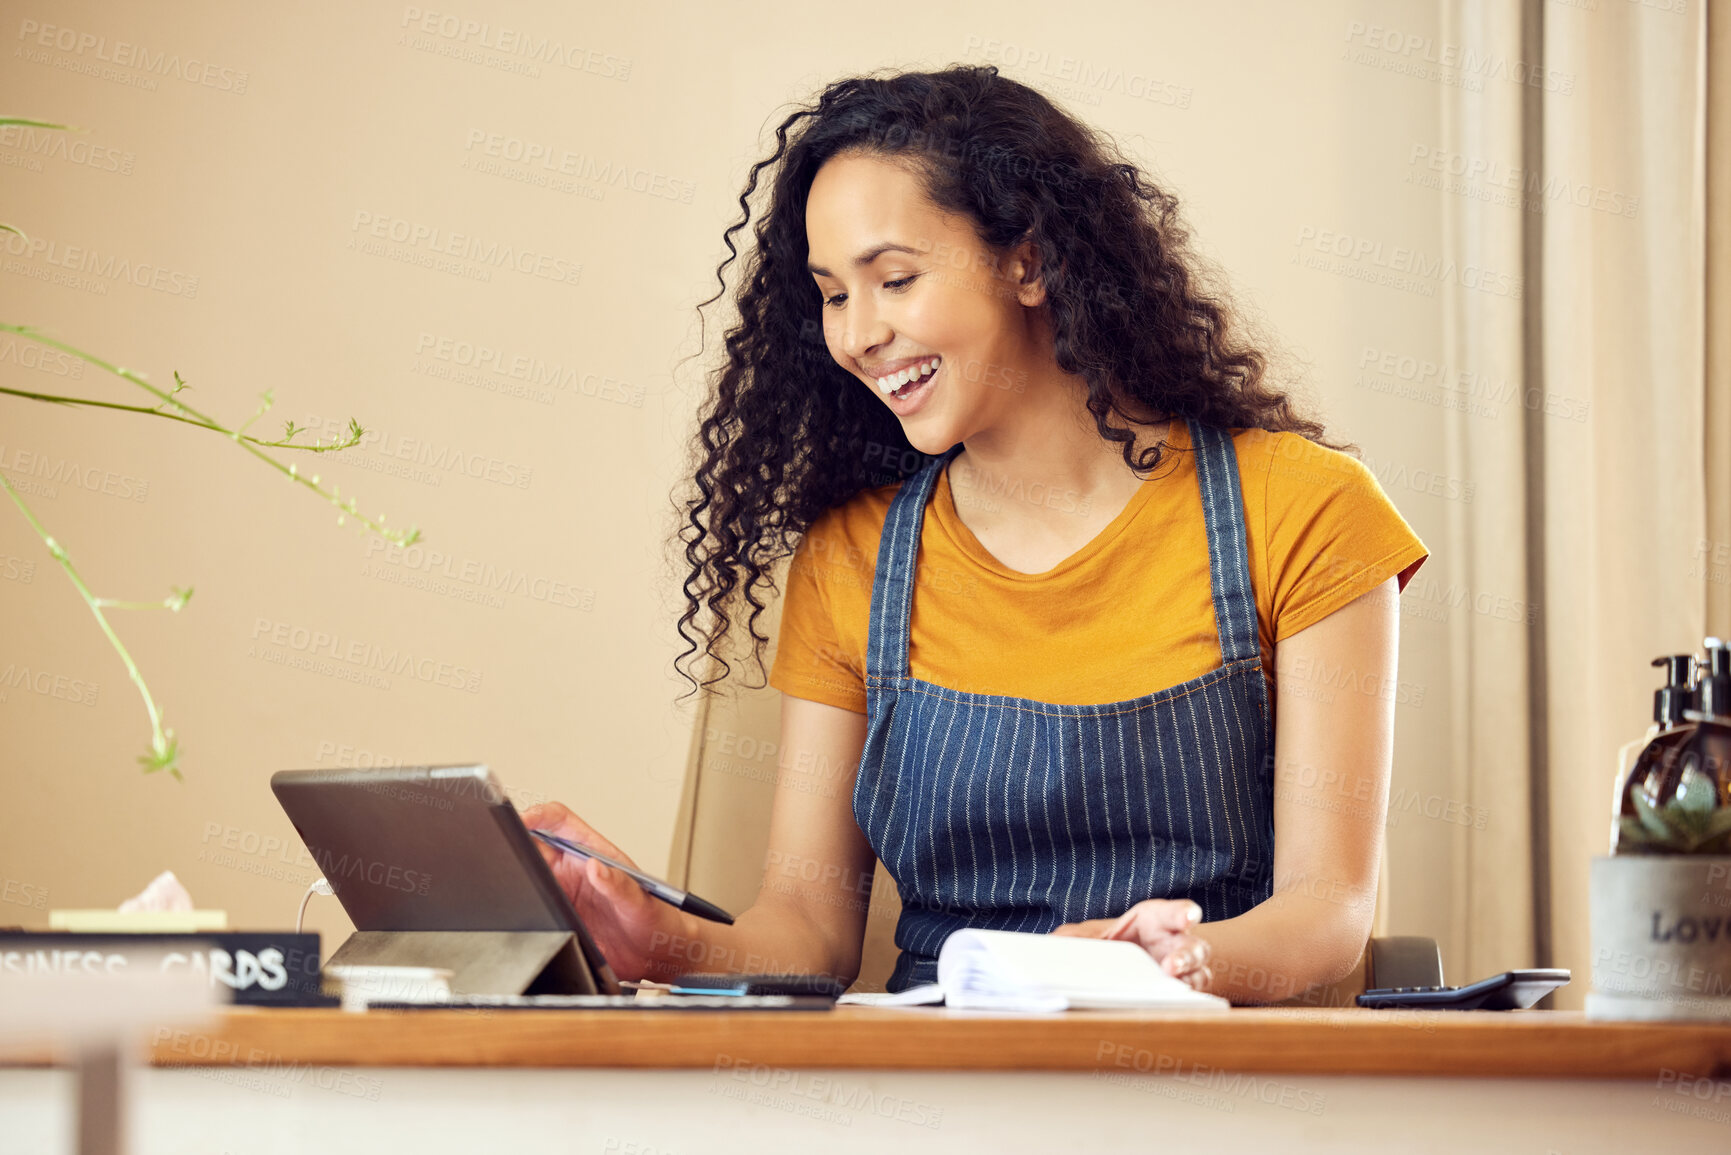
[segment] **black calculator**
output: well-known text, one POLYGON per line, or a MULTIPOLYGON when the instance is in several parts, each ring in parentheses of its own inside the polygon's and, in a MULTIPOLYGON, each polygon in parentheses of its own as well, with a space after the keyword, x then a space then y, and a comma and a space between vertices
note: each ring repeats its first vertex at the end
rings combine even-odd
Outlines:
POLYGON ((1572 973, 1564 967, 1513 970, 1461 987, 1411 987, 1368 989, 1356 998, 1361 1007, 1442 1010, 1480 1010, 1499 1011, 1529 1008, 1541 998, 1569 982, 1572 973))

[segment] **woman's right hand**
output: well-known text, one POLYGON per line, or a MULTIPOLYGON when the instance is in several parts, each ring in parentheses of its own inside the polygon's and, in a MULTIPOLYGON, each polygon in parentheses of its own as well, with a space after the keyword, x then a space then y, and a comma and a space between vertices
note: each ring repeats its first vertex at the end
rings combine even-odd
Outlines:
MULTIPOLYGON (((537 839, 533 840, 560 885, 619 979, 655 978, 665 981, 676 967, 662 960, 673 937, 687 934, 686 915, 648 894, 631 877, 594 859, 576 858, 537 839)), ((589 847, 635 868, 636 864, 626 854, 562 804, 550 801, 521 812, 523 824, 589 847)))

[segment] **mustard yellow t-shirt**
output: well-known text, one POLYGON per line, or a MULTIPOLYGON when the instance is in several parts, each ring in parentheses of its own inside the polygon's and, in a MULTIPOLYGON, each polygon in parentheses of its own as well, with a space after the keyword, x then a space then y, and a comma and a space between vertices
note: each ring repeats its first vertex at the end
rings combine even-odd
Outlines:
MULTIPOLYGON (((1204 674, 1221 666, 1200 493, 1187 427, 1174 421, 1166 438, 1176 448, 1140 486, 1120 514, 1089 543, 1045 573, 1026 574, 1008 568, 987 551, 960 518, 946 468, 925 509, 911 618, 909 658, 912 677, 959 691, 1063 704, 1109 703, 1140 697, 1204 674)), ((1263 662, 1272 700, 1275 646, 1397 574, 1402 589, 1429 553, 1366 467, 1356 459, 1292 434, 1234 430, 1263 662)), ((790 562, 770 685, 794 696, 866 712, 865 671, 871 593, 880 536, 897 483, 863 491, 814 521, 790 562)), ((974 492, 969 485, 962 501, 1031 501, 1076 511, 1076 497, 1053 492, 974 492)))

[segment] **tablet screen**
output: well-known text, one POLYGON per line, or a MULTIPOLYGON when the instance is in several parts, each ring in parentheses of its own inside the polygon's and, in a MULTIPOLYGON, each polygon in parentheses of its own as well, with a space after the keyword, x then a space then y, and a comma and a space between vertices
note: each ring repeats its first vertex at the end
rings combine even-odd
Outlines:
MULTIPOLYGON (((281 771, 271 777, 272 790, 357 929, 364 931, 572 931, 592 969, 603 974, 605 963, 499 784, 484 765, 281 771)), ((612 987, 611 971, 604 971, 603 987, 612 987)))

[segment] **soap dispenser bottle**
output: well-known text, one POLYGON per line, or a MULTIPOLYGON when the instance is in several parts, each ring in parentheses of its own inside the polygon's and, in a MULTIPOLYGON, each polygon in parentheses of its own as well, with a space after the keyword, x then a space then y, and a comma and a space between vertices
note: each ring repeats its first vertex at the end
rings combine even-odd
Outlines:
POLYGON ((1705 640, 1706 654, 1679 726, 1659 734, 1643 748, 1625 784, 1613 853, 1672 853, 1731 854, 1731 646, 1717 637, 1705 640))
POLYGON ((1692 706, 1692 690, 1696 668, 1695 656, 1691 654, 1672 654, 1653 659, 1651 666, 1666 668, 1666 683, 1654 692, 1652 722, 1644 734, 1619 748, 1616 769, 1610 827, 1610 853, 1617 853, 1619 819, 1623 811, 1624 796, 1631 772, 1642 751, 1658 736, 1676 729, 1684 722, 1684 711, 1692 706))

